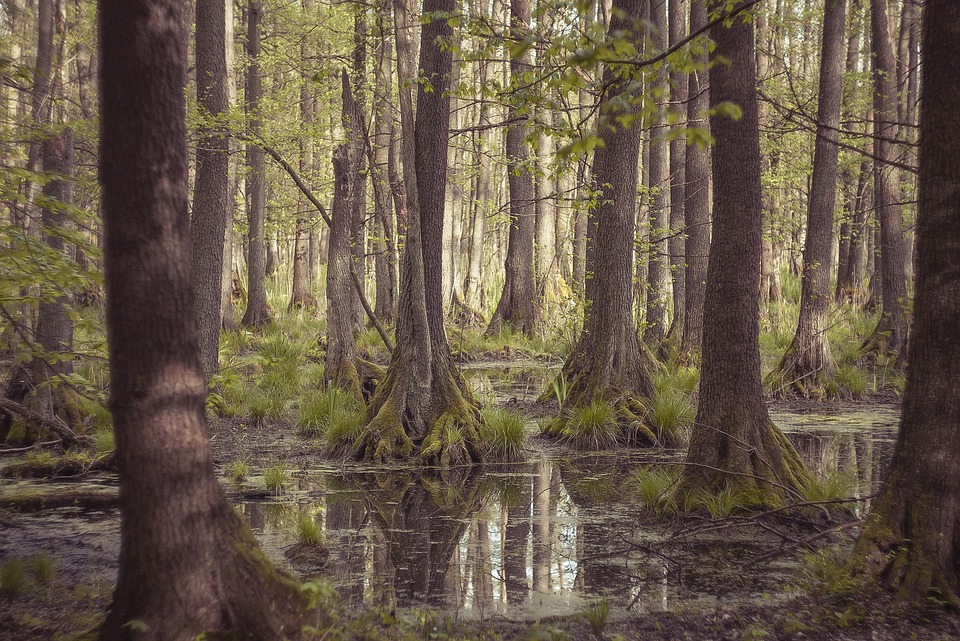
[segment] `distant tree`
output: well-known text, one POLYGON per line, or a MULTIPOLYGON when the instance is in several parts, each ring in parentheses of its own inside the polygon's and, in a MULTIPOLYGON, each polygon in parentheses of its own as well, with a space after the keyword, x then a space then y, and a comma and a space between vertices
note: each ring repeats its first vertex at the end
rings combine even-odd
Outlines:
POLYGON ((197 144, 193 210, 191 222, 192 260, 196 307, 199 323, 200 356, 204 373, 208 378, 218 371, 219 339, 221 324, 221 302, 222 266, 225 237, 228 201, 229 139, 216 119, 223 118, 229 108, 225 43, 225 3, 221 0, 196 0, 196 29, 195 27, 197 95, 204 124, 197 144))
MULTIPOLYGON (((525 140, 527 129, 522 119, 508 127, 506 134, 506 149, 510 215, 510 227, 505 265, 506 271, 502 295, 489 324, 488 333, 498 333, 505 325, 528 336, 534 335, 539 323, 539 312, 536 288, 534 261, 535 219, 534 178, 529 149, 525 140)), ((531 0, 510 0, 510 26, 512 39, 522 40, 529 31, 531 18, 531 0)), ((531 68, 529 52, 511 57, 510 64, 512 81, 519 85, 525 83, 524 76, 531 68)), ((508 119, 518 119, 520 111, 517 106, 511 105, 508 111, 508 119)))
POLYGON ((804 245, 799 319, 794 338, 770 376, 777 394, 797 393, 803 396, 822 396, 825 392, 825 385, 832 377, 835 366, 827 335, 830 301, 831 248, 836 204, 841 100, 843 91, 844 43, 846 0, 826 0, 824 14, 816 140, 810 194, 808 204, 806 240, 804 245))
POLYGON ((105 640, 189 641, 208 631, 264 640, 299 637, 307 603, 295 580, 278 573, 258 548, 251 531, 227 499, 214 473, 204 407, 206 380, 198 355, 198 329, 191 278, 187 204, 188 173, 184 95, 186 54, 181 31, 182 2, 178 0, 103 0, 99 1, 101 96, 101 175, 105 240, 107 322, 111 380, 110 392, 121 493, 121 542, 118 577, 113 602, 98 635, 105 640))
POLYGON ((678 493, 683 494, 703 489, 714 491, 727 487, 738 489, 761 504, 780 504, 797 494, 808 478, 807 470, 792 445, 771 420, 765 405, 760 372, 759 331, 759 275, 761 244, 761 195, 759 134, 753 16, 737 16, 727 26, 720 22, 709 30, 715 46, 710 74, 711 131, 716 141, 713 158, 713 236, 710 249, 704 310, 704 331, 698 412, 678 493), (742 114, 736 119, 717 111, 721 106, 735 104, 742 114))
MULTIPOLYGON (((670 271, 673 284, 673 318, 667 335, 671 344, 677 347, 681 344, 686 312, 685 255, 684 229, 686 201, 685 193, 686 183, 686 161, 687 141, 681 136, 670 141, 669 164, 670 188, 670 236, 668 240, 670 271)), ((687 0, 669 0, 669 46, 680 46, 686 35, 685 24, 687 16, 687 0)), ((686 108, 689 86, 687 76, 681 69, 671 71, 670 84, 670 101, 682 112, 677 125, 685 125, 688 115, 682 113, 686 108)))
POLYGON ((960 84, 960 62, 955 51, 960 35, 960 5, 950 0, 927 0, 923 14, 923 57, 920 110, 917 276, 913 329, 909 344, 906 387, 900 429, 889 470, 850 560, 850 570, 872 584, 894 592, 896 602, 928 607, 932 599, 960 608, 960 478, 957 473, 960 462, 960 359, 960 248, 960 130, 953 125, 960 119, 960 106, 954 91, 960 84))
MULTIPOLYGON (((271 321, 266 297, 265 280, 266 262, 264 236, 265 199, 266 194, 265 175, 265 153, 261 145, 254 141, 247 144, 246 155, 247 165, 246 188, 248 230, 247 245, 248 282, 247 305, 242 321, 243 326, 258 327, 271 321)), ((249 0, 247 8, 247 39, 246 43, 248 62, 245 90, 245 105, 250 133, 255 139, 262 136, 263 123, 261 109, 262 82, 260 64, 260 26, 262 15, 262 8, 260 0, 249 0)))
POLYGON ((890 39, 890 3, 885 0, 871 0, 871 37, 874 119, 874 206, 879 224, 879 267, 882 314, 873 332, 864 343, 861 351, 867 356, 884 355, 899 356, 907 338, 907 297, 905 267, 906 251, 904 242, 901 200, 900 170, 893 164, 897 157, 898 113, 898 97, 895 62, 892 43, 890 39))

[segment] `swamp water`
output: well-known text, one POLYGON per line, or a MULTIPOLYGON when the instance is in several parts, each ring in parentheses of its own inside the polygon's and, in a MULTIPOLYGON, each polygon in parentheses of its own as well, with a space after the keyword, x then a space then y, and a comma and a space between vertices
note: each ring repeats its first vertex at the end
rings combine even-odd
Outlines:
MULTIPOLYGON (((626 611, 695 610, 785 597, 791 592, 798 566, 791 554, 755 563, 756 558, 778 547, 783 541, 752 526, 711 530, 708 521, 696 536, 683 536, 681 524, 652 521, 641 508, 636 479, 641 472, 682 460, 682 451, 627 451, 577 454, 536 437, 529 445, 525 463, 453 470, 454 483, 442 483, 438 475, 411 468, 375 468, 302 457, 283 495, 267 500, 242 501, 238 505, 271 558, 285 564, 284 552, 297 542, 296 523, 309 515, 322 529, 330 554, 322 568, 300 559, 292 567, 303 577, 320 578, 335 586, 346 603, 359 607, 435 607, 460 616, 482 619, 493 616, 526 619, 580 612, 599 599, 607 600, 613 617, 626 611)), ((892 452, 899 412, 895 406, 862 405, 805 413, 778 410, 771 413, 813 471, 845 477, 854 496, 867 496, 876 491, 882 470, 892 452)), ((46 552, 57 557, 56 533, 74 539, 84 564, 109 565, 102 577, 109 582, 115 574, 118 527, 116 511, 55 510, 22 517, 0 540, 0 557, 46 552)), ((463 369, 481 401, 504 406, 530 400, 542 391, 556 368, 526 362, 470 364, 463 369)), ((3 492, 36 490, 38 482, 6 482, 3 492)), ((530 437, 538 434, 536 420, 527 425, 530 437)), ((83 483, 113 483, 109 476, 83 483)), ((256 488, 262 478, 252 477, 246 485, 256 488)))

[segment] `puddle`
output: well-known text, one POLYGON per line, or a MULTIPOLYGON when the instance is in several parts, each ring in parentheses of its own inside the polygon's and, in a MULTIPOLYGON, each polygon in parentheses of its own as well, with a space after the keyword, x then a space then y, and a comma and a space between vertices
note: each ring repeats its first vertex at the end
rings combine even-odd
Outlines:
MULTIPOLYGON (((676 527, 646 521, 631 476, 641 466, 680 460, 683 452, 624 451, 574 457, 560 447, 534 450, 528 463, 456 471, 463 478, 453 487, 412 469, 375 470, 300 456, 310 462, 294 473, 290 491, 274 501, 245 501, 238 506, 258 536, 268 556, 285 565, 284 551, 296 541, 296 524, 301 514, 311 514, 323 528, 331 552, 326 567, 294 566, 300 574, 322 577, 337 587, 344 601, 355 606, 437 607, 470 618, 504 617, 526 619, 580 612, 602 597, 611 605, 611 618, 637 612, 710 608, 786 597, 797 566, 789 557, 753 565, 744 563, 778 546, 779 539, 750 530, 729 529, 657 547, 676 527)), ((772 412, 773 419, 789 436, 808 465, 820 473, 849 474, 860 497, 874 493, 893 449, 900 410, 894 406, 856 406, 812 413, 772 412)), ((119 530, 116 510, 93 513, 65 509, 18 517, 13 526, 0 523, 0 557, 46 552, 58 558, 66 554, 78 572, 92 566, 109 580, 115 575, 119 530), (76 541, 64 551, 63 540, 76 541)), ((507 404, 514 398, 525 403, 541 393, 560 367, 537 362, 477 363, 463 365, 464 372, 485 403, 507 404)), ((3 481, 3 493, 37 490, 37 481, 3 481)), ((115 484, 111 475, 100 475, 83 483, 98 487, 115 484)))

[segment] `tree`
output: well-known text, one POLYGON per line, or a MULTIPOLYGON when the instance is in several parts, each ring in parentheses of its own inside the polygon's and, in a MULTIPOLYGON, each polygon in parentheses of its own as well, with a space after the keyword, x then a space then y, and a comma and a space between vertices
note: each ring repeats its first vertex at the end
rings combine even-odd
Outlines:
POLYGON ((960 159, 955 151, 960 143, 960 131, 949 125, 960 119, 960 106, 953 91, 960 83, 960 64, 954 52, 960 35, 960 5, 949 0, 927 0, 923 16, 924 59, 921 74, 917 275, 913 330, 910 340, 906 385, 900 429, 889 470, 850 560, 850 570, 875 585, 894 591, 897 603, 929 606, 930 598, 960 607, 960 481, 956 473, 960 448, 960 341, 960 209, 960 159))
POLYGON ((686 464, 677 491, 681 495, 702 489, 713 492, 727 486, 741 492, 743 499, 777 506, 793 495, 807 482, 808 472, 791 444, 770 419, 764 401, 760 375, 759 330, 759 273, 761 246, 761 194, 759 130, 752 16, 736 16, 709 29, 715 46, 710 74, 711 131, 716 140, 713 161, 713 236, 710 248, 704 309, 704 330, 699 403, 686 464), (736 105, 741 116, 736 119, 720 113, 729 105, 736 105))
POLYGON ((803 252, 803 266, 799 318, 794 338, 771 375, 777 394, 796 392, 803 396, 822 395, 835 367, 827 335, 830 298, 831 249, 837 186, 838 147, 841 101, 843 91, 844 39, 847 0, 825 0, 816 141, 810 193, 808 204, 806 241, 803 252))
POLYGON ((867 339, 860 351, 866 356, 884 355, 898 356, 907 339, 907 299, 905 269, 905 253, 901 204, 900 170, 894 165, 898 146, 896 142, 899 127, 895 61, 890 36, 889 3, 884 0, 871 0, 871 19, 872 31, 871 46, 873 66, 874 144, 874 206, 880 229, 880 266, 882 314, 872 334, 867 339))
POLYGON ((186 54, 180 26, 182 3, 177 0, 102 0, 99 4, 101 44, 101 176, 104 216, 108 336, 111 372, 111 402, 121 494, 121 547, 117 585, 110 611, 100 631, 100 639, 192 640, 205 631, 242 633, 246 639, 298 638, 307 604, 295 581, 277 572, 259 550, 250 530, 228 501, 215 476, 205 417, 206 380, 198 354, 199 334, 192 287, 187 212, 187 165, 184 90, 186 54))
MULTIPOLYGON (((505 325, 531 337, 535 333, 539 321, 534 264, 535 210, 533 175, 529 150, 525 141, 525 119, 506 128, 506 147, 510 216, 510 227, 507 250, 504 288, 499 302, 490 322, 487 333, 496 334, 505 325)), ((510 26, 512 39, 522 40, 530 29, 531 11, 531 0, 510 0, 510 26)), ((527 50, 519 55, 510 55, 511 82, 516 86, 526 84, 525 75, 531 67, 527 50)), ((520 110, 512 102, 508 110, 508 120, 519 119, 520 110)))
POLYGON ((229 108, 225 45, 225 3, 221 0, 196 0, 196 71, 198 100, 204 121, 197 146, 193 212, 191 221, 192 259, 196 307, 199 323, 199 346, 203 371, 208 378, 218 371, 221 300, 222 266, 228 202, 229 138, 223 131, 218 120, 224 117, 229 108))
POLYGON ((479 460, 479 409, 452 359, 444 330, 441 287, 443 210, 449 128, 449 77, 453 52, 441 45, 452 35, 448 19, 432 16, 438 12, 443 15, 456 9, 453 0, 426 0, 423 7, 424 19, 420 64, 421 78, 415 122, 409 80, 418 76, 413 65, 411 35, 412 11, 404 0, 394 0, 395 37, 400 86, 401 151, 407 222, 404 253, 401 266, 396 345, 383 380, 367 408, 367 426, 356 447, 355 455, 379 461, 411 455, 418 446, 421 461, 445 466, 479 460))
MULTIPOLYGON (((599 190, 598 205, 589 220, 586 270, 593 275, 586 282, 586 305, 584 326, 576 345, 564 365, 561 376, 567 381, 568 392, 559 417, 547 429, 554 434, 562 433, 568 409, 602 398, 615 405, 626 440, 652 444, 657 437, 642 424, 643 408, 639 397, 648 396, 653 392, 648 372, 651 360, 639 343, 632 311, 633 243, 636 226, 636 210, 640 140, 640 124, 629 93, 630 68, 609 64, 604 71, 604 85, 608 88, 601 99, 597 129, 603 144, 595 148, 592 174, 595 189, 599 190)), ((643 37, 643 26, 640 20, 642 0, 616 0, 607 35, 619 38, 637 49, 643 37)))
MULTIPOLYGON (((265 280, 266 263, 264 237, 265 194, 265 154, 261 145, 254 141, 248 142, 246 152, 247 164, 246 191, 248 228, 247 259, 248 285, 247 305, 242 321, 243 326, 259 327, 271 321, 266 297, 265 280)), ((245 110, 247 114, 250 136, 256 139, 262 136, 263 124, 260 103, 262 91, 262 81, 260 67, 260 26, 262 9, 260 0, 250 0, 247 9, 247 40, 246 44, 248 60, 247 75, 245 90, 245 110)))
MULTIPOLYGON (((686 312, 684 237, 683 233, 685 218, 686 157, 687 141, 682 137, 677 137, 670 142, 669 162, 670 188, 670 235, 668 242, 670 261, 670 271, 673 283, 673 318, 668 333, 669 340, 675 347, 681 344, 686 312)), ((671 47, 679 46, 685 36, 686 0, 669 0, 669 43, 671 47)), ((689 87, 686 75, 678 69, 670 73, 670 100, 682 110, 686 108, 689 87)), ((685 124, 686 118, 680 117, 678 124, 685 124)))
MULTIPOLYGON (((685 170, 684 210, 686 237, 684 245, 685 267, 685 308, 681 353, 687 356, 700 353, 703 333, 703 309, 710 238, 709 186, 710 172, 709 149, 700 145, 692 145, 686 149, 685 170)), ((709 124, 706 118, 709 102, 707 75, 708 52, 706 40, 702 40, 692 46, 692 57, 697 69, 689 75, 688 86, 687 120, 689 127, 707 128, 709 124)), ((695 33, 707 25, 707 10, 704 2, 693 0, 690 9, 690 33, 695 33)))

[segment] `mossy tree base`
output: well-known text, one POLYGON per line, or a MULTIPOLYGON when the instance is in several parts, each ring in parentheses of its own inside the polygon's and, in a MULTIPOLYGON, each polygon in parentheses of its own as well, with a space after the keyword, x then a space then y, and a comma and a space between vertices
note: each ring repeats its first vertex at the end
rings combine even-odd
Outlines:
POLYGON ((883 314, 872 332, 864 341, 859 350, 859 360, 863 363, 888 363, 899 369, 903 369, 906 364, 905 360, 906 352, 906 329, 901 327, 893 320, 889 314, 883 314))
POLYGON ((431 386, 429 391, 415 389, 411 383, 410 360, 395 353, 388 368, 367 409, 367 424, 353 448, 355 458, 381 463, 408 458, 416 453, 423 465, 437 465, 444 468, 456 465, 482 462, 480 437, 481 413, 461 374, 450 364, 447 358, 435 358, 431 370, 431 386))
POLYGON ((10 442, 21 445, 37 442, 47 432, 62 439, 65 445, 71 446, 80 444, 76 434, 83 425, 79 394, 67 384, 57 384, 53 381, 38 384, 48 373, 50 366, 44 362, 36 360, 16 367, 3 393, 4 402, 0 408, 0 443, 10 442))
MULTIPOLYGON (((764 417, 731 416, 729 420, 716 429, 695 429, 685 466, 674 494, 675 504, 683 505, 686 497, 701 493, 718 493, 728 489, 744 503, 741 507, 764 509, 782 507, 802 500, 804 490, 811 482, 810 474, 793 445, 764 413, 764 417)), ((697 424, 702 427, 704 421, 698 415, 697 424)))
POLYGON ((785 352, 778 364, 767 377, 768 386, 776 397, 783 398, 794 396, 805 398, 821 399, 829 395, 828 389, 836 368, 826 337, 821 334, 810 340, 800 340, 795 336, 791 344, 785 352))

